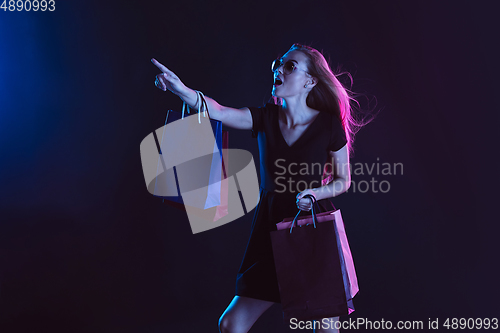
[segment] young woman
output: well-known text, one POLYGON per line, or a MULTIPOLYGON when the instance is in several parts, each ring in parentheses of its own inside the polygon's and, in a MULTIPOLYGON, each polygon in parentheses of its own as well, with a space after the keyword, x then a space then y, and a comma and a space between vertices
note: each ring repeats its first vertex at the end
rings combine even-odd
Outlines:
MULTIPOLYGON (((333 206, 328 199, 346 192, 350 185, 349 153, 352 149, 353 137, 359 124, 352 117, 350 104, 352 97, 339 81, 320 52, 310 47, 294 44, 285 55, 273 63, 274 84, 272 90, 276 104, 267 104, 259 109, 254 107, 237 109, 221 105, 211 98, 206 98, 210 117, 232 128, 252 130, 252 136, 258 138, 261 167, 260 201, 255 210, 250 238, 237 278, 236 295, 219 320, 220 331, 233 333, 248 332, 257 319, 272 305, 280 300, 269 231, 277 230, 275 225, 285 217, 295 216, 297 209, 310 211, 312 202, 303 196, 312 194, 325 210, 332 210, 333 206), (323 178, 323 169, 316 166, 324 166, 328 163, 333 166, 333 180, 323 178)), ((156 76, 156 86, 165 91, 170 90, 195 110, 198 106, 197 93, 184 85, 174 73, 154 59, 153 63, 163 72, 156 76)), ((339 332, 331 327, 318 329, 314 332, 339 332)))

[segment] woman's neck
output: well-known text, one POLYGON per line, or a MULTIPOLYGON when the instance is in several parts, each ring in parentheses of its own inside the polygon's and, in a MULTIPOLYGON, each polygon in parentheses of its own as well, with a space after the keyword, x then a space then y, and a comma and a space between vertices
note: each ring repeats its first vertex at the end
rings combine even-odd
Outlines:
POLYGON ((314 110, 307 106, 305 98, 299 98, 291 98, 283 99, 283 104, 281 107, 280 117, 282 122, 289 128, 293 128, 300 125, 304 125, 309 123, 314 116, 318 111, 314 110))

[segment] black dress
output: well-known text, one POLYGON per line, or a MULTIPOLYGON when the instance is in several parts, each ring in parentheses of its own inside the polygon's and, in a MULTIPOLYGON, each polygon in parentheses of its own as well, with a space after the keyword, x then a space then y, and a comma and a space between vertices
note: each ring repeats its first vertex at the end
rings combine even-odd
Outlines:
MULTIPOLYGON (((236 287, 236 295, 280 303, 280 298, 273 257, 270 232, 276 230, 276 224, 282 221, 286 217, 291 217, 297 215, 296 195, 306 189, 320 187, 325 163, 330 162, 329 151, 337 151, 347 143, 341 120, 335 114, 321 111, 297 140, 290 147, 284 139, 279 124, 279 106, 272 104, 267 104, 263 107, 257 108, 253 107, 249 108, 253 119, 252 136, 258 139, 260 162, 260 200, 255 209, 248 245, 237 276, 236 287)), ((329 199, 318 200, 321 207, 326 210, 334 209, 333 205, 329 199)))

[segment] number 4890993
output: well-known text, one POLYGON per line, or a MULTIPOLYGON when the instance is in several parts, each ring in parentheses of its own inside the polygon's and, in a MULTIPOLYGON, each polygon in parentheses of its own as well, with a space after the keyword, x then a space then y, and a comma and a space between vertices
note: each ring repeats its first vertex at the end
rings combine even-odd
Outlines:
POLYGON ((1 5, 0 8, 6 11, 47 11, 55 11, 55 0, 24 0, 9 0, 11 1, 4 0, 1 5))

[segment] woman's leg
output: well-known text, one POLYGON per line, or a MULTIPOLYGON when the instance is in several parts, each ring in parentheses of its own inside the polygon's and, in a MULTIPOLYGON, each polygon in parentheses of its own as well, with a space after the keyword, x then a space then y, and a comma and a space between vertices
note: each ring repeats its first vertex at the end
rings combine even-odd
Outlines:
POLYGON ((333 317, 329 318, 324 318, 328 320, 322 321, 324 320, 320 321, 321 324, 319 329, 316 329, 312 332, 317 333, 337 333, 341 332, 339 330, 335 328, 335 324, 339 321, 339 317, 333 317))
POLYGON ((259 317, 270 307, 276 303, 240 296, 235 296, 230 304, 219 319, 219 328, 221 333, 247 333, 259 317))

